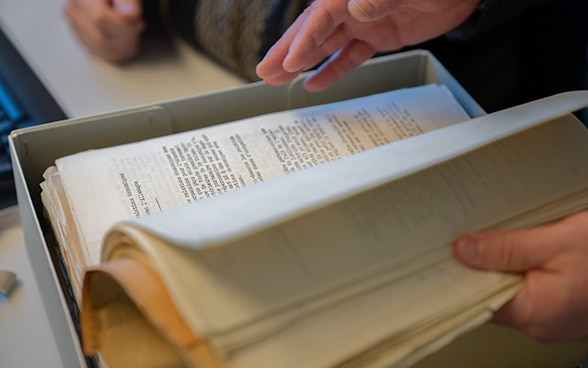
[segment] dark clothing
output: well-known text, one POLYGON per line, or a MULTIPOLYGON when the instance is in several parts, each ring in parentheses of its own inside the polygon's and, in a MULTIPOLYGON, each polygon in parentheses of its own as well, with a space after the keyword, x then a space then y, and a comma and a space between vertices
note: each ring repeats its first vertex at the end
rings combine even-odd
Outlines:
POLYGON ((441 37, 418 46, 430 50, 447 68, 473 97, 489 112, 512 106, 565 91, 588 88, 587 76, 588 34, 588 0, 555 0, 529 8, 518 16, 465 40, 446 37, 441 37))
POLYGON ((156 14, 167 27, 178 33, 182 38, 205 54, 234 72, 251 81, 258 80, 255 70, 257 64, 269 49, 280 37, 288 27, 312 0, 152 0, 144 0, 144 7, 150 15, 156 14))

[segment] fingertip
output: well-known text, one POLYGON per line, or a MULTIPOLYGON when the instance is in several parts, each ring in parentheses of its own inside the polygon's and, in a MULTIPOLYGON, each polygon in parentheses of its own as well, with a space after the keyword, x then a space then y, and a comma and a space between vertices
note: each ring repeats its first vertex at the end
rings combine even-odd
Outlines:
POLYGON ((268 70, 264 70, 264 66, 259 64, 255 71, 259 77, 267 84, 273 86, 280 86, 288 83, 295 79, 298 73, 289 73, 282 71, 272 72, 268 72, 268 70))
POLYGON ((266 77, 270 77, 270 75, 267 70, 267 64, 264 57, 256 66, 255 71, 258 77, 262 79, 265 79, 266 77))
POLYGON ((139 12, 139 8, 134 4, 124 3, 116 9, 122 14, 129 15, 135 15, 139 12))
POLYGON ((281 65, 284 70, 289 73, 299 73, 303 71, 306 64, 312 54, 314 50, 303 46, 299 39, 292 40, 292 42, 282 55, 283 55, 283 59, 281 65))
POLYGON ((272 85, 281 85, 286 83, 294 78, 292 74, 285 71, 278 62, 270 60, 264 59, 258 63, 256 67, 256 73, 260 79, 264 80, 267 84, 272 85))
POLYGON ((141 7, 139 3, 134 1, 114 1, 113 6, 114 10, 118 13, 125 16, 133 18, 139 17, 141 14, 141 7))
POLYGON ((482 245, 479 238, 475 236, 471 235, 465 235, 456 240, 453 244, 453 251, 456 258, 462 262, 467 265, 474 266, 479 266, 481 258, 482 250, 482 245))
POLYGON ((375 18, 376 14, 376 8, 370 1, 354 0, 350 0, 348 4, 348 10, 352 17, 359 21, 363 22, 367 22, 371 21, 375 18))
POLYGON ((281 66, 286 72, 291 73, 298 73, 301 71, 300 62, 288 54, 283 61, 281 65, 281 66))

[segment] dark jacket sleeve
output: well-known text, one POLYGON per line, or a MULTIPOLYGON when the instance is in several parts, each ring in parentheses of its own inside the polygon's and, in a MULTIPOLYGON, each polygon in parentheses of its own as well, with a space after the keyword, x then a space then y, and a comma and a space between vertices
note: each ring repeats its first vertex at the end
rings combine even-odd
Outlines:
POLYGON ((481 0, 477 8, 469 18, 457 28, 446 35, 449 39, 464 40, 473 38, 483 34, 497 26, 513 19, 526 10, 534 6, 547 2, 547 0, 481 0))
MULTIPOLYGON (((255 72, 255 67, 271 46, 312 0, 155 0, 145 0, 151 10, 144 9, 150 14, 159 12, 160 18, 165 19, 164 23, 176 33, 194 47, 235 73, 251 81, 259 79, 255 72)), ((153 22, 156 17, 151 17, 153 22)))

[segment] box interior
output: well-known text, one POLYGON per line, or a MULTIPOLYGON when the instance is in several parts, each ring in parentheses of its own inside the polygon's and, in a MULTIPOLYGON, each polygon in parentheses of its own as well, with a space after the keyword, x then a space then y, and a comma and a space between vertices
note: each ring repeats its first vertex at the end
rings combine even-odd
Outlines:
POLYGON ((261 82, 253 83, 241 87, 197 96, 193 96, 91 117, 61 121, 12 132, 10 141, 17 192, 27 251, 37 279, 63 362, 68 367, 92 365, 96 363, 82 356, 78 336, 77 309, 67 288, 67 282, 57 247, 51 245, 49 227, 43 215, 39 184, 42 180, 42 174, 58 157, 85 150, 121 144, 272 112, 353 98, 390 90, 433 83, 446 84, 472 118, 485 114, 481 108, 435 58, 427 51, 417 50, 408 52, 374 58, 339 81, 331 88, 321 93, 308 93, 302 87, 302 77, 285 86, 279 87, 270 87, 261 82))

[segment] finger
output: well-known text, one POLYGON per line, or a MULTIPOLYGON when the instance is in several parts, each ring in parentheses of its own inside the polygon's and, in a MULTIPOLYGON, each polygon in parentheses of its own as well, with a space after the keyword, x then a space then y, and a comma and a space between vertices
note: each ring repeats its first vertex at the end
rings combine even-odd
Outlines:
POLYGON ((100 17, 97 21, 97 25, 109 40, 114 40, 133 39, 138 39, 140 35, 145 29, 145 23, 141 16, 140 10, 137 11, 140 13, 131 15, 119 13, 115 8, 110 8, 102 13, 100 17))
POLYGON ((100 17, 98 19, 89 19, 87 13, 83 12, 74 18, 71 23, 76 35, 82 44, 94 55, 113 63, 121 63, 133 58, 138 53, 139 39, 139 32, 130 27, 124 27, 111 25, 100 17))
MULTIPOLYGON (((314 6, 305 9, 308 14, 297 31, 282 65, 285 70, 291 72, 298 72, 303 70, 308 66, 311 59, 315 58, 315 52, 322 52, 322 45, 339 27, 343 20, 348 15, 346 7, 338 4, 343 2, 323 1, 314 6)), ((322 55, 323 58, 328 55, 322 55)))
POLYGON ((273 76, 269 77, 262 77, 258 72, 258 74, 268 85, 277 86, 283 85, 288 83, 295 79, 300 73, 290 73, 283 71, 285 72, 283 72, 279 74, 274 74, 273 76))
POLYGON ((127 37, 138 38, 145 28, 145 23, 141 20, 123 20, 119 18, 115 17, 107 18, 103 19, 98 25, 101 30, 105 33, 108 38, 113 39, 117 39, 127 37))
MULTIPOLYGON (((94 20, 99 28, 110 37, 118 38, 129 34, 133 37, 137 37, 144 30, 145 26, 142 16, 142 5, 141 0, 108 0, 108 6, 101 6, 95 5, 96 9, 94 12, 94 20)), ((95 1, 95 3, 101 3, 101 1, 95 1)))
POLYGON ((560 238, 556 226, 545 226, 532 229, 512 231, 497 231, 467 235, 462 237, 455 242, 453 248, 455 256, 464 263, 476 268, 500 271, 515 272, 525 271, 542 266, 553 257, 560 238))
POLYGON ((87 33, 79 33, 78 37, 82 43, 90 53, 112 63, 117 63, 117 64, 126 62, 134 58, 138 53, 138 43, 126 43, 123 45, 111 42, 101 42, 100 39, 94 39, 89 37, 87 33))
POLYGON ((283 85, 293 80, 293 79, 300 74, 298 72, 292 73, 286 72, 281 65, 287 51, 287 49, 277 48, 274 51, 272 47, 268 52, 264 58, 256 67, 256 74, 268 84, 273 85, 283 85))
POLYGON ((98 29, 95 23, 89 19, 89 14, 75 5, 71 4, 64 8, 64 14, 69 20, 71 25, 75 32, 75 34, 82 43, 88 48, 96 48, 96 45, 103 43, 105 37, 102 31, 98 29))
POLYGON ((311 76, 304 81, 304 88, 310 92, 317 92, 328 88, 334 84, 338 79, 347 74, 375 54, 375 50, 372 46, 362 41, 354 40, 339 52, 335 54, 326 62, 311 76))
POLYGON ((256 72, 260 78, 267 81, 275 79, 279 79, 285 74, 292 74, 296 75, 299 73, 287 73, 282 66, 283 61, 288 52, 289 43, 284 39, 285 35, 280 40, 271 47, 263 58, 256 67, 256 72))
POLYGON ((401 5, 407 1, 405 0, 350 0, 348 3, 348 10, 352 17, 357 20, 363 22, 371 22, 382 18, 386 16, 401 5))
POLYGON ((582 296, 578 297, 585 288, 582 284, 574 286, 574 281, 570 279, 570 274, 562 274, 558 272, 546 272, 539 270, 527 272, 524 286, 514 297, 493 314, 493 322, 513 327, 544 342, 560 342, 570 338, 578 331, 585 331, 580 325, 585 325, 588 321, 585 317, 585 302, 582 296))
POLYGON ((302 64, 297 72, 297 74, 301 72, 309 70, 315 67, 320 63, 333 55, 345 47, 345 45, 349 43, 348 37, 342 29, 334 32, 323 42, 321 46, 317 48, 307 60, 302 64))
POLYGON ((531 323, 536 314, 536 306, 533 302, 533 298, 528 288, 524 288, 493 314, 492 322, 512 327, 530 333, 528 330, 531 323))
POLYGON ((117 13, 125 17, 130 20, 137 20, 141 19, 142 15, 142 5, 140 0, 113 0, 113 10, 117 13))
POLYGON ((283 67, 283 62, 287 55, 293 39, 308 15, 308 9, 300 15, 273 46, 268 51, 261 61, 257 64, 256 71, 259 76, 267 82, 271 80, 281 80, 285 75, 292 76, 292 80, 299 72, 291 73, 286 72, 283 67))

